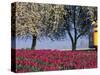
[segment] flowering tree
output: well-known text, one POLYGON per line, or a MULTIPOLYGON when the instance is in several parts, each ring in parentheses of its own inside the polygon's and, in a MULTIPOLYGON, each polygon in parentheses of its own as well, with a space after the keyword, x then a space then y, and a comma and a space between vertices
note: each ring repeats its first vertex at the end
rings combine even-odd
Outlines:
POLYGON ((58 28, 57 28, 59 24, 63 22, 63 19, 64 9, 63 5, 46 4, 31 3, 22 2, 18 2, 14 4, 16 5, 11 7, 13 8, 12 10, 12 13, 15 13, 13 12, 16 11, 15 14, 15 16, 12 16, 12 21, 14 17, 15 18, 16 18, 15 23, 12 22, 12 34, 17 34, 14 36, 24 36, 22 37, 32 35, 33 40, 32 41, 32 45, 31 49, 34 49, 36 44, 36 40, 38 36, 39 38, 43 36, 50 37, 51 37, 51 34, 55 32, 55 30, 56 32, 58 28), (14 10, 13 9, 16 9, 14 10))

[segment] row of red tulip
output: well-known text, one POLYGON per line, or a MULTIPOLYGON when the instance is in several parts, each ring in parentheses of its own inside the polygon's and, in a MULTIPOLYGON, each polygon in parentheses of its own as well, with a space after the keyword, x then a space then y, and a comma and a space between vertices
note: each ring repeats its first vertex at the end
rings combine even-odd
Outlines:
POLYGON ((91 51, 67 51, 51 50, 16 50, 16 64, 17 66, 16 71, 19 72, 23 72, 38 71, 43 71, 58 70, 72 69, 76 69, 91 68, 96 68, 97 66, 97 52, 95 51, 89 50, 91 51))

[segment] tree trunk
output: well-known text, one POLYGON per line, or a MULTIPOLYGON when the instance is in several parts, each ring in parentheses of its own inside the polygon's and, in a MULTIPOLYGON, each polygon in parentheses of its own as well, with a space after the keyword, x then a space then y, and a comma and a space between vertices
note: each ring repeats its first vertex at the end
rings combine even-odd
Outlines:
POLYGON ((72 49, 73 51, 76 50, 77 41, 76 41, 72 43, 72 49))
POLYGON ((34 50, 35 49, 37 36, 34 36, 33 34, 32 39, 32 43, 31 50, 34 50))
POLYGON ((74 18, 73 16, 74 29, 74 36, 73 40, 74 40, 72 43, 72 50, 76 50, 77 40, 77 35, 76 22, 76 6, 73 8, 74 12, 74 16, 73 14, 74 18))

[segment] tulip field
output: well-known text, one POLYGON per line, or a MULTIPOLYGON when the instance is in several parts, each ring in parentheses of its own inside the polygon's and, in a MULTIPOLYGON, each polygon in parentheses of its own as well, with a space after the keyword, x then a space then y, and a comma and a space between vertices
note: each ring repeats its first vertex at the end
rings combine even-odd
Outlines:
POLYGON ((81 51, 81 50, 76 51, 64 50, 65 51, 57 50, 22 50, 18 49, 17 51, 16 49, 16 72, 20 73, 21 72, 32 72, 43 71, 47 71, 62 70, 78 69, 94 68, 98 67, 97 66, 97 51, 95 50, 85 50, 81 51))

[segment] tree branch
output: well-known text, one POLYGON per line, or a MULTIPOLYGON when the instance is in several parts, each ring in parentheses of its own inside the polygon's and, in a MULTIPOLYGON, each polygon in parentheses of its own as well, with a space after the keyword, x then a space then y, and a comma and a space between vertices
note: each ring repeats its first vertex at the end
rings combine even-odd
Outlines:
POLYGON ((75 43, 77 39, 77 35, 76 24, 76 5, 73 10, 74 12, 73 22, 74 24, 74 33, 75 43))
POLYGON ((85 34, 89 29, 86 29, 84 32, 80 33, 77 37, 77 39, 81 36, 85 34))
POLYGON ((67 30, 67 31, 72 43, 73 43, 73 38, 69 30, 67 30))

